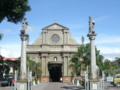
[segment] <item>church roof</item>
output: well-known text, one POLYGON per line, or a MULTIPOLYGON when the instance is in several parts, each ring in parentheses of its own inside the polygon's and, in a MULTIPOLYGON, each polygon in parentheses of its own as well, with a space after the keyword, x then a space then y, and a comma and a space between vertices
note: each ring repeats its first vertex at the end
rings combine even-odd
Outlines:
POLYGON ((17 58, 3 58, 4 61, 8 60, 11 61, 16 61, 20 59, 17 58))
POLYGON ((56 25, 57 26, 62 27, 60 28, 69 30, 69 28, 57 23, 53 23, 53 24, 47 26, 43 28, 42 29, 42 30, 49 29, 51 27, 56 25))

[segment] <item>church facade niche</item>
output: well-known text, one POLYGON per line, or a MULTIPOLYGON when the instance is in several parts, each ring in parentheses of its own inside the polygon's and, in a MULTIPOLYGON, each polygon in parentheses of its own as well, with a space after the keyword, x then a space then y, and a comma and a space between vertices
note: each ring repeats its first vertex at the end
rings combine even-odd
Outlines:
POLYGON ((72 55, 76 53, 79 46, 80 46, 71 36, 68 28, 57 23, 54 23, 42 29, 42 31, 40 37, 38 39, 37 38, 33 44, 27 46, 27 55, 31 57, 29 58, 35 58, 36 62, 41 62, 41 64, 42 74, 40 78, 41 82, 60 82, 58 81, 67 82, 71 82, 71 69, 69 67, 70 62, 69 62, 72 56, 72 55))

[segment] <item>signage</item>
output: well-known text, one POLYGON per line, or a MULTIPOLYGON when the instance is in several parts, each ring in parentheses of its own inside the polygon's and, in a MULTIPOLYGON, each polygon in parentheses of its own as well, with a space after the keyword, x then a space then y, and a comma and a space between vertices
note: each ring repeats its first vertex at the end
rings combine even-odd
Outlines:
POLYGON ((107 81, 109 82, 113 82, 113 77, 109 76, 108 78, 107 76, 107 81))

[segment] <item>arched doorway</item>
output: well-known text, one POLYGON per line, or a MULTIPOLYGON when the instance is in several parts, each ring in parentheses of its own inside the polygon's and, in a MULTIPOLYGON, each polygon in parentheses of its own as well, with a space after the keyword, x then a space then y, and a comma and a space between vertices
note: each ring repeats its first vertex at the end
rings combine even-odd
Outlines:
POLYGON ((61 82, 62 74, 62 64, 48 64, 49 76, 50 82, 61 82))

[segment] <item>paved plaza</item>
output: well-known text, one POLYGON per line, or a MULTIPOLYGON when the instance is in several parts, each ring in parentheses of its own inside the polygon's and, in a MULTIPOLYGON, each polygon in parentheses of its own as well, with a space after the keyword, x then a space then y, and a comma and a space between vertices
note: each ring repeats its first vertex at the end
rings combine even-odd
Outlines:
MULTIPOLYGON (((57 83, 41 83, 37 85, 32 87, 32 90, 86 90, 81 86, 77 86, 70 83, 59 83, 55 82, 57 83)), ((120 88, 114 87, 110 84, 109 83, 105 83, 105 89, 103 90, 120 90, 120 88)), ((14 88, 12 87, 0 87, 0 90, 14 90, 14 88)))

